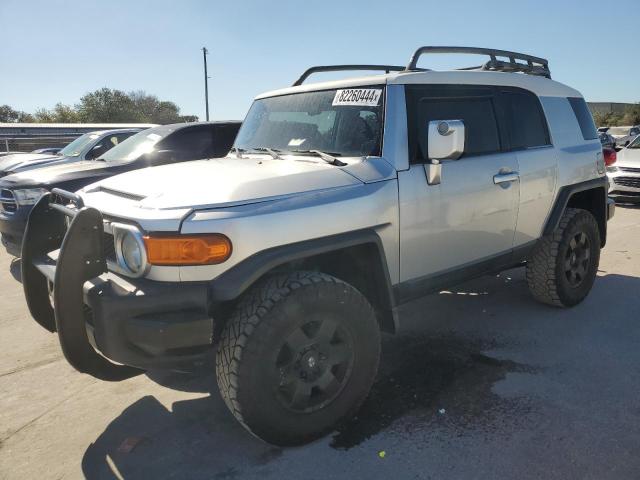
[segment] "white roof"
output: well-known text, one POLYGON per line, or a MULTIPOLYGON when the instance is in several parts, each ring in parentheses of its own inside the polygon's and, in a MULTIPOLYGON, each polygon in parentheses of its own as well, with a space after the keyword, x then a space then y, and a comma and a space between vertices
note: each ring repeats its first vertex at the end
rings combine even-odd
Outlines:
POLYGON ((578 91, 561 83, 544 77, 520 73, 513 73, 486 71, 411 71, 407 72, 394 72, 387 74, 351 78, 334 81, 314 83, 307 83, 299 86, 286 88, 268 92, 258 95, 255 99, 294 93, 361 86, 387 84, 459 84, 508 86, 519 87, 530 91, 539 96, 558 97, 583 97, 578 91))

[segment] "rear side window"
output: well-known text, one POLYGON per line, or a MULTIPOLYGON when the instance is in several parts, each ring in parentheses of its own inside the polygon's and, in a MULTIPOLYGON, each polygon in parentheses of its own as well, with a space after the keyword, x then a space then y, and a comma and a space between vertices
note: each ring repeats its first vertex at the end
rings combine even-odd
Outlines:
POLYGON ((414 161, 422 162, 428 160, 428 151, 427 138, 428 122, 436 120, 463 120, 465 127, 465 156, 488 154, 500 151, 501 146, 493 95, 474 94, 480 93, 477 88, 469 90, 467 96, 464 87, 445 89, 439 88, 431 90, 427 87, 419 88, 414 87, 407 89, 407 97, 409 137, 411 157, 414 161))
POLYGON ((158 146, 158 150, 166 149, 174 151, 176 160, 193 160, 207 158, 213 156, 214 138, 212 127, 187 127, 172 134, 168 137, 158 146))
POLYGON ((581 129, 582 135, 585 140, 592 140, 598 138, 597 131, 591 114, 586 103, 583 98, 575 97, 569 97, 568 100, 572 108, 581 129))
POLYGON ((524 91, 509 91, 507 92, 502 92, 502 98, 504 102, 505 113, 508 124, 510 145, 511 149, 521 149, 545 146, 550 144, 550 140, 548 130, 543 112, 538 98, 532 93, 524 91))
POLYGON ((238 132, 240 124, 231 123, 226 125, 220 124, 215 126, 214 137, 214 148, 213 157, 222 157, 226 155, 232 147, 238 132))

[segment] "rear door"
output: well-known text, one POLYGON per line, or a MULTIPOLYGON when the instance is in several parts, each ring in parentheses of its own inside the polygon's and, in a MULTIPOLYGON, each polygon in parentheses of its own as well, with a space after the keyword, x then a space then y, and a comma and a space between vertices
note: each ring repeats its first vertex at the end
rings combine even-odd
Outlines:
POLYGON ((515 153, 518 165, 520 187, 519 196, 519 210, 513 247, 524 245, 533 241, 539 237, 545 220, 551 208, 555 193, 557 178, 557 156, 552 146, 548 127, 540 101, 536 95, 526 90, 517 88, 501 88, 499 96, 499 102, 508 132, 504 148, 515 153))

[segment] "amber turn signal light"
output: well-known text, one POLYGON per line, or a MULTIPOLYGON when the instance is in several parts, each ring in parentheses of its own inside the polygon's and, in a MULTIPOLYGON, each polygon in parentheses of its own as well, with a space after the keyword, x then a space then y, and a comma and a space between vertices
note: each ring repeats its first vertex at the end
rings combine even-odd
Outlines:
POLYGON ((148 263, 155 265, 167 265, 178 266, 219 264, 225 261, 230 257, 232 250, 231 241, 225 236, 221 234, 206 234, 204 235, 151 236, 143 237, 146 250, 148 263))

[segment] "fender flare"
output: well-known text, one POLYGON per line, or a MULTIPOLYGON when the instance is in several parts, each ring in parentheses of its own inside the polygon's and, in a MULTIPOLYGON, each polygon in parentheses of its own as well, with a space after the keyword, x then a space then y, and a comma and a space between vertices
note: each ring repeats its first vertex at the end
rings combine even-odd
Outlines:
POLYGON ((601 230, 601 243, 603 247, 606 243, 607 225, 607 194, 608 188, 606 176, 586 181, 561 187, 555 200, 553 207, 544 227, 542 234, 545 236, 552 234, 557 227, 571 197, 577 193, 589 190, 598 189, 602 189, 603 197, 602 199, 603 203, 602 218, 595 218, 601 230))
POLYGON ((222 302, 235 300, 254 284, 258 280, 272 270, 291 261, 300 260, 321 254, 339 251, 350 247, 368 245, 373 247, 377 258, 369 273, 375 276, 378 298, 383 309, 381 323, 382 330, 394 333, 397 329, 398 323, 392 286, 383 245, 379 235, 372 229, 364 229, 355 231, 283 245, 261 251, 243 260, 211 281, 209 285, 209 293, 211 302, 222 302))

